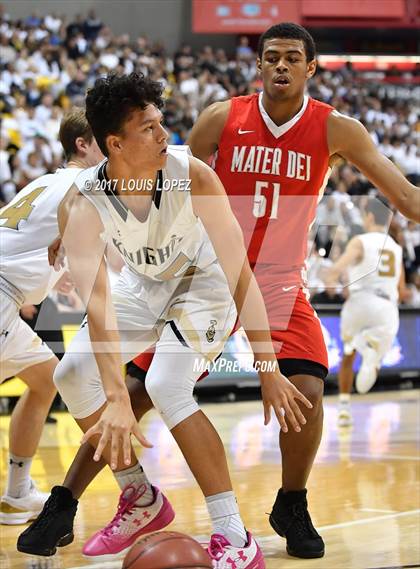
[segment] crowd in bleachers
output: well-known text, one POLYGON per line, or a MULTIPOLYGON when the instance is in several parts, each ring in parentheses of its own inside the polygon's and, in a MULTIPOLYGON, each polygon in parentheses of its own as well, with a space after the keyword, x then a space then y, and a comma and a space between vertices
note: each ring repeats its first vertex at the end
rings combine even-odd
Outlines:
MULTIPOLYGON (((57 139, 59 124, 65 110, 74 105, 83 105, 85 92, 98 77, 112 71, 120 73, 139 71, 164 84, 166 102, 164 117, 173 144, 183 143, 199 113, 212 102, 261 90, 262 85, 256 74, 255 57, 246 37, 240 38, 234 54, 209 46, 196 51, 184 44, 174 53, 168 53, 163 43, 150 40, 144 35, 131 39, 126 33, 118 36, 90 10, 87 15, 68 20, 53 13, 43 17, 35 13, 26 18, 13 21, 4 11, 0 15, 0 115, 1 119, 0 166, 0 202, 6 203, 31 180, 58 167, 63 161, 62 151, 57 139)), ((412 182, 420 180, 420 163, 418 149, 419 125, 416 106, 418 95, 414 87, 380 83, 368 74, 356 73, 349 64, 335 72, 320 68, 308 87, 310 95, 334 105, 339 111, 361 120, 382 152, 392 160, 412 182)), ((334 169, 318 212, 319 229, 309 261, 309 280, 315 295, 325 293, 321 271, 338 256, 349 237, 361 230, 364 196, 375 191, 364 177, 350 165, 342 164, 334 169), (338 237, 333 225, 339 226, 338 237)), ((408 304, 420 305, 420 278, 419 274, 420 240, 419 228, 399 215, 394 217, 392 231, 404 248, 406 272, 410 285, 406 300, 408 304)), ((339 289, 333 300, 342 300, 339 289)))

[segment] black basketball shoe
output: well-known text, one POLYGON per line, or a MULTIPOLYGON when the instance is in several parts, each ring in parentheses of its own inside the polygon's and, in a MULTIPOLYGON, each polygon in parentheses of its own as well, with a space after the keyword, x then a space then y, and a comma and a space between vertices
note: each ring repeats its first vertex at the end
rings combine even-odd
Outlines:
POLYGON ((29 527, 22 532, 17 541, 17 550, 24 553, 45 556, 53 556, 56 552, 57 548, 70 544, 74 539, 73 528, 73 522, 77 509, 78 501, 74 499, 70 490, 61 486, 54 486, 49 497, 45 503, 42 511, 29 527))
POLYGON ((285 537, 287 542, 287 551, 289 555, 301 558, 318 558, 324 556, 325 548, 323 540, 314 527, 308 510, 308 506, 306 496, 307 490, 284 492, 280 488, 269 519, 269 521, 272 527, 281 537, 285 537))

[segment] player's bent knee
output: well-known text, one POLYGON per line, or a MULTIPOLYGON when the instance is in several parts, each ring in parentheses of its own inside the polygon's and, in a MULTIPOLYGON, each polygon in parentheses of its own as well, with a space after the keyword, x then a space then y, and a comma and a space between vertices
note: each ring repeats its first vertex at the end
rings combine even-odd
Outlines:
POLYGON ((65 357, 57 366, 54 372, 53 379, 55 385, 60 395, 65 403, 68 407, 73 401, 78 389, 78 380, 76 368, 72 361, 71 357, 65 357))
POLYGON ((324 389, 324 384, 323 380, 315 377, 309 376, 300 376, 302 377, 295 376, 294 378, 290 378, 299 391, 310 401, 313 406, 313 413, 322 410, 322 405, 324 389))
POLYGON ((85 365, 85 360, 68 353, 56 367, 53 378, 56 387, 68 409, 75 419, 79 419, 86 418, 98 410, 104 403, 106 399, 102 386, 101 381, 96 379, 95 375, 89 372, 89 367, 85 365))
POLYGON ((322 411, 323 407, 323 396, 324 386, 321 382, 320 385, 316 387, 315 386, 311 386, 304 390, 303 393, 308 400, 310 401, 313 406, 312 413, 316 414, 322 411))
POLYGON ((135 415, 138 420, 148 411, 153 408, 153 404, 148 393, 147 393, 144 382, 140 381, 136 378, 135 378, 130 375, 126 375, 126 383, 130 398, 132 408, 135 415))
POLYGON ((154 375, 146 378, 145 386, 151 400, 167 426, 171 430, 199 410, 199 406, 194 399, 193 392, 195 381, 185 381, 180 382, 180 378, 173 377, 169 373, 166 378, 159 377, 154 375))

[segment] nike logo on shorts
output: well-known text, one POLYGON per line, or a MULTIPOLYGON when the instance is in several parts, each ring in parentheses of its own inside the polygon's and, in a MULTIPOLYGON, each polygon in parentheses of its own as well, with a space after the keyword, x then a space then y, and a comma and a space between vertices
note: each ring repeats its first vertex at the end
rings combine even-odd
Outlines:
POLYGON ((287 292, 297 287, 295 286, 297 285, 292 285, 294 286, 282 287, 282 290, 285 292, 287 292))

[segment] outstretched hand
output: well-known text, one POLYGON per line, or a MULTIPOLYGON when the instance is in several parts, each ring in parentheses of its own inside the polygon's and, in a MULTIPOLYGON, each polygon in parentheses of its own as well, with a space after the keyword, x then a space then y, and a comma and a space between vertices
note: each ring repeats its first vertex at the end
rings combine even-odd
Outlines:
POLYGON ((121 451, 125 465, 129 465, 131 461, 131 448, 130 435, 133 434, 142 446, 149 448, 153 446, 145 437, 142 433, 131 407, 129 399, 128 403, 124 401, 112 402, 108 402, 106 407, 97 423, 87 430, 83 436, 81 443, 87 442, 93 435, 101 435, 94 455, 94 460, 99 461, 106 446, 110 443, 111 454, 110 457, 110 465, 113 470, 117 468, 119 455, 121 451))
POLYGON ((313 407, 309 400, 284 376, 278 370, 275 372, 267 373, 260 372, 261 387, 264 409, 264 424, 267 425, 271 419, 271 408, 272 406, 280 425, 282 432, 288 432, 287 419, 296 432, 301 432, 301 425, 306 425, 306 420, 297 402, 298 400, 309 409, 313 407))

